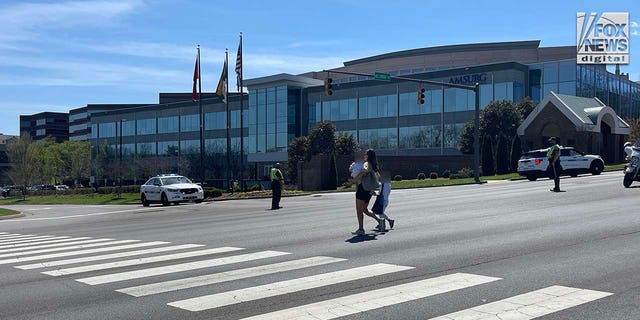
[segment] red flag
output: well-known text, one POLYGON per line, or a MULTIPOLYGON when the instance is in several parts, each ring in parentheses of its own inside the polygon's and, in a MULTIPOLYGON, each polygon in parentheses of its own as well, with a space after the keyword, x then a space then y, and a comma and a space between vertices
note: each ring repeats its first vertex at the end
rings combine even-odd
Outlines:
POLYGON ((241 90, 242 82, 242 33, 240 36, 240 40, 237 55, 235 71, 237 76, 237 88, 239 92, 241 90))
POLYGON ((193 101, 197 101, 199 97, 198 98, 197 89, 197 82, 200 78, 199 73, 199 62, 200 58, 199 51, 199 47, 198 49, 198 53, 195 64, 194 76, 193 77, 193 86, 192 99, 193 101))

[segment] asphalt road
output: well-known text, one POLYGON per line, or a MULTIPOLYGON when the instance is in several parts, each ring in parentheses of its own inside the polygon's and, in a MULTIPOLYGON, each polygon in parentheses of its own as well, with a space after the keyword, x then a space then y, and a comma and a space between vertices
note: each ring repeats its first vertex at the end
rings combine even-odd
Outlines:
POLYGON ((283 198, 281 211, 270 211, 270 199, 240 200, 176 206, 17 206, 27 217, 0 221, 0 301, 0 319, 246 319, 443 319, 640 319, 640 182, 628 189, 623 188, 621 171, 594 176, 561 179, 561 188, 567 192, 551 193, 551 180, 502 182, 474 185, 392 191, 388 213, 396 222, 395 229, 385 233, 373 232, 374 220, 365 220, 367 236, 351 236, 356 227, 354 193, 335 193, 283 198))

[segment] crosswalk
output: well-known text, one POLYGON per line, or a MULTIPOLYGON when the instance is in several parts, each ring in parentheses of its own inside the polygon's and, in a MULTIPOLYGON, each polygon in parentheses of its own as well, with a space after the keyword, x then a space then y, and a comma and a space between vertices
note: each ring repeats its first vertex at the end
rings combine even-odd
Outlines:
MULTIPOLYGON (((348 267, 342 266, 347 259, 326 256, 299 257, 291 253, 271 250, 255 251, 237 247, 208 248, 201 244, 175 244, 165 241, 120 240, 108 238, 75 237, 69 236, 19 234, 0 232, 0 265, 10 265, 17 269, 41 273, 45 276, 60 277, 84 284, 88 289, 109 284, 109 288, 131 299, 153 296, 157 299, 164 299, 161 294, 179 291, 188 295, 190 289, 199 288, 197 296, 175 301, 162 301, 169 307, 191 312, 214 312, 218 308, 312 290, 338 284, 399 273, 414 269, 414 267, 382 263, 348 267), (305 272, 309 275, 221 292, 215 288, 217 284, 278 274, 286 276, 289 271, 305 272), (340 270, 327 272, 317 272, 319 266, 335 265, 340 270), (162 275, 170 275, 171 280, 157 281, 153 278, 162 275), (276 258, 287 260, 279 262, 269 261, 276 258), (136 280, 134 286, 126 281, 136 280), (210 293, 201 295, 210 287, 210 293)), ((492 276, 463 273, 454 273, 380 288, 252 316, 245 319, 333 319, 396 305, 454 291, 479 286, 488 287, 504 279, 492 276)), ((431 320, 470 320, 532 319, 608 297, 613 293, 554 285, 497 301, 487 303, 463 310, 454 310, 431 320)))

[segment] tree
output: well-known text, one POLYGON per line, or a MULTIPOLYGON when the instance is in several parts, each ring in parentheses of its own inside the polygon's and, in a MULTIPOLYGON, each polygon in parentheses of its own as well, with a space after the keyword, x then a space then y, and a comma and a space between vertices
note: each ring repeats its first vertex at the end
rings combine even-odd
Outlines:
POLYGON ((487 137, 482 138, 483 143, 481 151, 482 161, 482 176, 491 176, 495 174, 495 170, 494 166, 492 145, 490 139, 487 137))
POLYGON ((8 173, 11 180, 21 188, 24 201, 26 195, 26 187, 32 185, 35 178, 36 178, 40 163, 38 159, 41 149, 39 145, 33 142, 29 135, 24 135, 19 138, 11 141, 7 144, 7 155, 12 166, 8 173))
POLYGON ((292 182, 297 182, 298 166, 298 161, 304 161, 308 153, 309 141, 308 136, 302 136, 296 138, 292 140, 288 147, 288 154, 287 173, 288 179, 292 182))
POLYGON ((475 125, 473 120, 466 122, 465 123, 461 134, 458 143, 458 149, 464 154, 474 154, 474 129, 475 125))
POLYGON ((337 187, 337 168, 336 163, 335 154, 331 154, 330 158, 329 167, 327 187, 331 190, 335 190, 337 187))
POLYGON ((497 168, 496 173, 499 174, 505 174, 509 172, 509 166, 510 156, 509 147, 511 144, 508 138, 501 134, 498 139, 496 157, 497 168))
POLYGON ((537 105, 537 102, 533 100, 529 97, 525 97, 516 104, 515 108, 521 119, 521 122, 524 121, 537 105))
POLYGON ((335 151, 337 155, 352 155, 356 153, 360 152, 360 147, 356 140, 352 134, 342 133, 335 138, 335 151))
POLYGON ((516 136, 513 142, 511 150, 511 156, 510 167, 511 165, 510 171, 512 172, 516 172, 517 170, 518 161, 522 155, 522 149, 521 142, 520 138, 516 136))
POLYGON ((311 157, 317 154, 323 153, 328 154, 334 154, 336 144, 335 139, 335 135, 336 127, 332 122, 328 121, 322 121, 317 126, 312 129, 309 135, 309 146, 307 156, 307 160, 311 159, 311 157))
POLYGON ((635 118, 637 119, 627 119, 625 120, 630 127, 630 130, 629 141, 636 144, 637 146, 637 142, 640 142, 640 118, 635 118))

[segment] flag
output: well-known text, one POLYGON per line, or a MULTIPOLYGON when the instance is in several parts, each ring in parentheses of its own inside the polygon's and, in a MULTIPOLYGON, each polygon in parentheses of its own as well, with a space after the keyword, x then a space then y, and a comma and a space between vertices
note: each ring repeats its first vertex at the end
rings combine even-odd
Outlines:
POLYGON ((242 33, 240 36, 240 40, 238 49, 237 54, 235 71, 237 76, 237 90, 241 92, 242 80, 242 33))
POLYGON ((228 66, 228 62, 226 58, 224 64, 224 65, 216 91, 217 95, 223 98, 223 102, 226 103, 227 101, 228 76, 227 72, 228 66))
POLYGON ((197 87, 197 83, 200 77, 199 74, 200 70, 199 66, 200 54, 199 56, 199 51, 198 49, 198 54, 196 58, 194 74, 193 79, 193 84, 192 99, 194 102, 198 100, 197 87))

